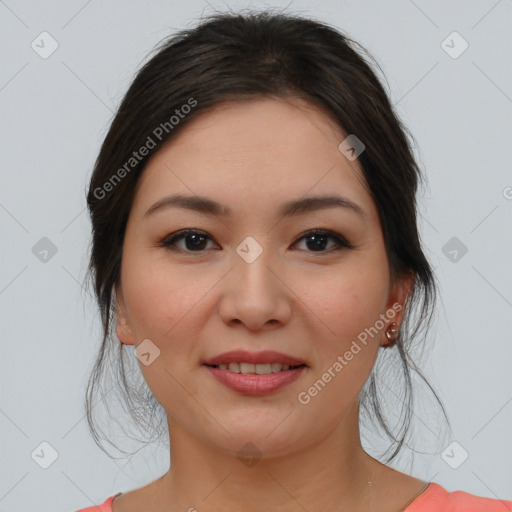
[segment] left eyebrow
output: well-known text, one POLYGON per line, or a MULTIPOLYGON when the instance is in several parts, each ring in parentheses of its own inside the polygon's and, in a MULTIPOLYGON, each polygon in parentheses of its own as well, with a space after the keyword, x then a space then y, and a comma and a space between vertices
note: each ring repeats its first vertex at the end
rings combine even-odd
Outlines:
MULTIPOLYGON (((298 199, 283 203, 278 211, 278 216, 287 217, 303 214, 322 209, 337 207, 341 207, 353 212, 360 216, 363 220, 367 219, 366 213, 358 204, 344 197, 332 195, 325 195, 298 199)), ((225 217, 234 214, 230 208, 204 196, 191 196, 176 194, 164 197, 156 202, 148 209, 144 215, 146 217, 160 210, 167 208, 178 207, 196 211, 205 214, 225 217)))

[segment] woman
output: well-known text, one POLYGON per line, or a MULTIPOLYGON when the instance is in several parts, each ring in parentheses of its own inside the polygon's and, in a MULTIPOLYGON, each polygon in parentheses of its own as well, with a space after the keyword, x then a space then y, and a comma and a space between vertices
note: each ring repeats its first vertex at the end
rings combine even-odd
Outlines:
POLYGON ((104 339, 88 390, 87 402, 90 425, 95 386, 105 369, 111 329, 114 324, 120 349, 132 345, 145 381, 152 394, 150 407, 159 404, 167 422, 171 461, 169 472, 147 486, 107 498, 99 510, 118 512, 140 511, 301 510, 400 511, 511 510, 512 503, 455 492, 390 468, 365 452, 359 438, 359 412, 370 409, 397 446, 388 463, 401 449, 409 426, 407 414, 398 439, 393 435, 376 396, 386 394, 374 377, 377 358, 382 352, 395 351, 403 367, 405 405, 411 407, 409 350, 422 327, 429 326, 435 301, 435 278, 421 247, 416 222, 416 188, 421 175, 402 127, 377 77, 347 37, 327 25, 299 17, 264 12, 257 14, 220 14, 169 39, 137 75, 115 116, 97 159, 87 198, 94 230, 90 269, 103 319, 104 339))

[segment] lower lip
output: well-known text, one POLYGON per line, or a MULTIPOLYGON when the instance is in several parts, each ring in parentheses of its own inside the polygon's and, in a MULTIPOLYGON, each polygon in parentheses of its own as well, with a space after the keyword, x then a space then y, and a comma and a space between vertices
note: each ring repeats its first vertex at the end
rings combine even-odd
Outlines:
POLYGON ((233 390, 246 395, 261 395, 271 393, 280 389, 298 379, 307 366, 302 366, 295 369, 284 370, 279 372, 264 375, 235 373, 231 371, 204 365, 218 381, 233 390))

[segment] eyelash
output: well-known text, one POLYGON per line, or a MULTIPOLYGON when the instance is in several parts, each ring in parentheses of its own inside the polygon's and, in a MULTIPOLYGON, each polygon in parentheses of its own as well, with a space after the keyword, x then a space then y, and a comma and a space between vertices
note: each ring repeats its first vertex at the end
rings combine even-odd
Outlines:
MULTIPOLYGON (((343 248, 350 249, 355 249, 355 247, 342 236, 329 230, 317 229, 313 229, 302 234, 294 243, 294 245, 303 239, 313 235, 323 235, 335 240, 338 247, 330 250, 314 251, 306 251, 315 254, 329 253, 340 250, 343 248)), ((176 242, 182 239, 185 239, 187 235, 191 235, 195 234, 213 240, 206 233, 198 230, 190 229, 186 229, 178 232, 160 242, 159 245, 173 251, 177 251, 191 254, 195 252, 202 253, 207 250, 194 251, 182 249, 176 247, 176 242)))

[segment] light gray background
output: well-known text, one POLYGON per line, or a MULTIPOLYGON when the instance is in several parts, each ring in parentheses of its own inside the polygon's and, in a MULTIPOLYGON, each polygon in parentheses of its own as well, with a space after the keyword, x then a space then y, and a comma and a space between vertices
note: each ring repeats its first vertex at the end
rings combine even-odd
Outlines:
MULTIPOLYGON (((82 288, 90 231, 84 192, 101 142, 113 114, 141 62, 156 43, 176 29, 193 26, 200 15, 213 9, 284 6, 290 2, 260 2, 148 1, 0 1, 1 65, 0 86, 1 134, 0 222, 2 239, 0 258, 1 371, 0 420, 0 512, 11 510, 44 512, 69 511, 99 503, 112 494, 141 486, 167 471, 167 448, 141 453, 129 460, 110 460, 92 441, 86 428, 83 406, 84 389, 100 337, 99 319, 92 299, 82 288), (49 32, 60 46, 45 60, 30 47, 43 30, 49 32), (45 236, 57 246, 57 253, 43 263, 31 249, 45 236), (41 442, 49 442, 59 457, 45 470, 31 457, 35 449, 41 462, 51 451, 41 442)), ((422 366, 448 410, 454 431, 435 453, 402 458, 394 467, 445 486, 449 491, 460 489, 484 496, 512 500, 512 341, 510 323, 512 312, 512 176, 511 167, 512 73, 510 68, 512 1, 294 1, 287 11, 318 17, 341 28, 367 48, 379 62, 387 78, 393 103, 418 142, 417 155, 428 174, 429 189, 423 191, 421 233, 441 284, 441 297, 431 343, 436 343, 422 366), (470 44, 458 58, 451 58, 441 43, 455 30, 470 44), (467 253, 453 262, 445 245, 454 236, 467 247, 467 253), (441 454, 455 440, 470 456, 455 470, 443 458, 461 459, 461 447, 441 454)), ((436 437, 435 417, 417 412, 415 419, 415 440, 436 437)))

